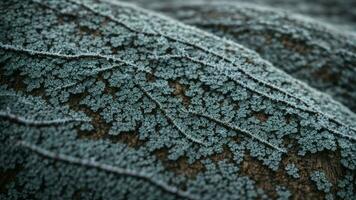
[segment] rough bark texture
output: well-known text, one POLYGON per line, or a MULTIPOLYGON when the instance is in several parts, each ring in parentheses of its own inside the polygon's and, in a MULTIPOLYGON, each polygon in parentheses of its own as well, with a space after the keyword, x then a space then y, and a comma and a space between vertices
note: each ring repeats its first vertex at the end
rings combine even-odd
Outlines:
POLYGON ((275 199, 320 199, 327 198, 354 199, 356 156, 356 116, 341 104, 278 69, 254 52, 240 45, 143 9, 120 3, 106 3, 99 0, 91 1, 63 0, 10 0, 0 2, 0 170, 1 198, 10 199, 275 199))

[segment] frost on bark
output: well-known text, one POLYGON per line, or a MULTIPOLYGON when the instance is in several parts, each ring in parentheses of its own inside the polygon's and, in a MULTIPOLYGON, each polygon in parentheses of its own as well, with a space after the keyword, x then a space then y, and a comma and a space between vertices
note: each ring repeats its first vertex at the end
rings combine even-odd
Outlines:
MULTIPOLYGON (((271 62, 274 66, 279 68, 296 78, 304 81, 311 86, 323 92, 330 94, 332 97, 341 102, 355 112, 356 110, 356 35, 342 33, 329 25, 322 24, 303 17, 294 15, 289 12, 276 11, 270 8, 256 6, 255 4, 235 3, 226 3, 216 2, 212 3, 200 2, 191 2, 181 3, 178 1, 172 1, 172 3, 157 3, 151 5, 152 9, 162 12, 187 24, 192 25, 220 36, 225 37, 256 51, 265 59, 271 62)), ((144 2, 148 4, 150 0, 144 2)))
POLYGON ((356 116, 339 103, 279 70, 253 52, 241 46, 152 12, 120 3, 110 4, 101 1, 53 0, 10 0, 0 2, 1 21, 0 26, 0 157, 1 197, 7 199, 273 199, 286 197, 315 199, 330 198, 353 199, 354 172, 356 165, 356 116))

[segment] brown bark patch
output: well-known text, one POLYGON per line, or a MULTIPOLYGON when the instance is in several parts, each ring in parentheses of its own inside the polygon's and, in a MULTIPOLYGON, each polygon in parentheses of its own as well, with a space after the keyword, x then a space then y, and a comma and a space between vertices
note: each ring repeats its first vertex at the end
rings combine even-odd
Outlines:
POLYGON ((8 184, 13 183, 11 182, 15 181, 17 174, 21 171, 22 167, 17 166, 16 168, 12 169, 8 169, 6 170, 0 169, 0 194, 5 194, 7 192, 7 188, 8 184))
POLYGON ((186 87, 178 82, 179 81, 173 81, 169 82, 170 87, 174 89, 173 95, 174 94, 176 96, 181 98, 184 106, 187 107, 190 105, 190 98, 185 95, 186 87))
MULTIPOLYGON (((304 156, 298 155, 297 147, 288 151, 288 154, 283 158, 277 171, 271 170, 260 161, 252 157, 248 154, 243 155, 246 156, 241 164, 241 175, 246 175, 253 179, 256 183, 257 187, 262 188, 270 197, 274 198, 278 197, 275 190, 277 185, 284 186, 290 190, 292 194, 292 199, 323 199, 325 195, 323 192, 317 190, 315 183, 310 180, 310 174, 314 171, 319 170, 325 172, 328 179, 333 185, 331 193, 335 193, 337 181, 346 173, 344 168, 340 163, 341 156, 340 152, 326 151, 318 152, 314 154, 309 153, 304 156), (298 169, 299 178, 294 178, 287 174, 285 170, 286 164, 295 164, 298 169)), ((288 141, 288 143, 295 143, 295 141, 288 141)))
POLYGON ((329 82, 334 84, 338 84, 340 78, 339 75, 334 72, 331 72, 328 68, 322 67, 324 68, 317 69, 317 70, 313 72, 313 76, 321 79, 321 80, 329 82))
POLYGON ((266 122, 268 120, 269 116, 266 114, 261 112, 257 112, 253 114, 255 117, 257 119, 261 122, 266 122))
POLYGON ((168 159, 168 153, 169 155, 168 149, 163 148, 155 151, 154 154, 163 164, 167 170, 173 171, 175 173, 179 175, 183 175, 189 178, 190 178, 194 179, 199 173, 204 171, 205 168, 203 164, 198 160, 191 164, 188 162, 188 158, 184 156, 180 157, 178 160, 174 161, 168 159))

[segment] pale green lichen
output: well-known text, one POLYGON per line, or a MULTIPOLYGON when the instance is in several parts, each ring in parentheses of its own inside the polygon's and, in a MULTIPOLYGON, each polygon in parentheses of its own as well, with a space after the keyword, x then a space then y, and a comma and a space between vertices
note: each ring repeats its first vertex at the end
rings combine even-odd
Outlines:
POLYGON ((298 168, 294 165, 296 164, 289 164, 285 167, 285 171, 286 170, 288 175, 292 176, 294 178, 299 178, 300 176, 298 172, 299 172, 298 168))
POLYGON ((329 181, 324 172, 318 171, 314 171, 310 176, 311 180, 316 184, 318 190, 322 191, 326 193, 329 193, 331 190, 332 185, 329 181))
POLYGON ((284 187, 282 186, 277 186, 276 189, 278 196, 278 198, 276 199, 281 200, 286 200, 290 199, 291 195, 291 192, 284 187))
POLYGON ((14 180, 6 185, 6 192, 0 196, 9 199, 69 199, 74 198, 117 199, 267 199, 276 192, 261 189, 255 176, 246 174, 244 166, 247 156, 268 169, 271 174, 283 169, 280 160, 296 150, 301 152, 299 156, 303 158, 304 154, 340 151, 342 160, 335 160, 349 173, 356 168, 355 150, 355 115, 340 104, 280 71, 251 51, 241 46, 151 12, 124 4, 109 4, 99 1, 76 1, 72 0, 50 1, 11 0, 0 2, 2 21, 0 25, 0 92, 1 134, 0 167, 2 171, 20 168, 14 180), (329 141, 312 140, 316 134, 329 141), (220 154, 231 154, 230 157, 219 158, 220 154))
POLYGON ((182 1, 172 1, 164 3, 154 3, 156 0, 148 0, 140 3, 144 5, 180 20, 188 24, 193 25, 222 37, 226 37, 258 52, 262 57, 289 74, 330 95, 341 102, 352 110, 356 112, 356 84, 355 80, 356 72, 354 68, 356 47, 356 38, 354 35, 342 33, 336 29, 319 22, 296 16, 288 12, 277 11, 267 7, 256 6, 256 4, 248 4, 240 2, 226 2, 182 1))

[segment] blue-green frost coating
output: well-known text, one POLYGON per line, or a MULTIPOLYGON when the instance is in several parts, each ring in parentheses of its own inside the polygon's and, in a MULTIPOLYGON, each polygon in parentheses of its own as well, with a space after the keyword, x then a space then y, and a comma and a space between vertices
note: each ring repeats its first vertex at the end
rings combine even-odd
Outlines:
MULTIPOLYGON (((355 115, 325 94, 318 92, 274 67, 255 53, 239 45, 156 14, 124 4, 108 4, 98 1, 55 0, 51 1, 27 0, 0 1, 0 144, 0 167, 2 176, 1 197, 5 199, 237 199, 267 199, 295 195, 306 190, 309 198, 319 198, 323 195, 314 187, 309 175, 315 167, 333 170, 327 172, 334 182, 344 179, 344 174, 352 177, 356 166, 356 144, 355 115), (299 180, 287 177, 285 169, 291 159, 303 175, 299 180), (334 156, 332 166, 324 164, 328 156, 334 156), (274 181, 280 186, 273 184, 265 185, 265 180, 274 181), (319 166, 307 164, 312 162, 323 163, 319 166), (297 181, 308 181, 309 185, 297 181)), ((340 197, 353 195, 353 189, 348 187, 337 191, 340 197)))
POLYGON ((236 41, 236 42, 256 51, 265 59, 271 62, 274 66, 279 68, 296 78, 306 82, 311 86, 330 95, 335 99, 341 102, 355 112, 356 108, 356 35, 348 34, 348 32, 325 23, 305 17, 297 15, 287 11, 282 11, 253 4, 248 4, 240 2, 215 2, 209 3, 198 1, 189 2, 171 1, 171 3, 163 3, 149 4, 152 0, 148 0, 141 3, 156 10, 173 17, 183 22, 197 27, 223 37, 236 41))

